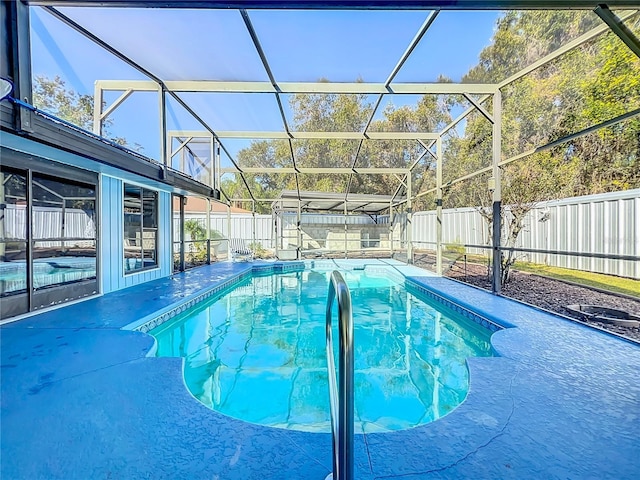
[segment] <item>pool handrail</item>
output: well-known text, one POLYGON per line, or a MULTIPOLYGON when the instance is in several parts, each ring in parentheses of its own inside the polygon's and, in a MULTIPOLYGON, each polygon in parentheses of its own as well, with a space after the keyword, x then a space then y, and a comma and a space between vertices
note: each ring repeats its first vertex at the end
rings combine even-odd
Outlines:
POLYGON ((333 473, 328 475, 326 479, 341 480, 352 480, 354 476, 353 446, 354 430, 354 359, 352 307, 350 293, 346 283, 339 271, 332 271, 330 278, 326 311, 326 348, 330 396, 330 406, 333 449, 333 473), (336 297, 338 302, 338 319, 339 349, 338 365, 339 383, 337 386, 333 347, 332 328, 332 307, 336 297))

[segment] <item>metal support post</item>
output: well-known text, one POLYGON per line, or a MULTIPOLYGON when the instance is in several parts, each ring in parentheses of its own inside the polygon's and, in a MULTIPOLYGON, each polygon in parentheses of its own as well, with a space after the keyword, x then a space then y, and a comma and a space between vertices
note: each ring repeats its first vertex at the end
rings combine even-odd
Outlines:
POLYGON ((285 228, 283 216, 283 205, 281 200, 279 203, 279 220, 278 229, 279 233, 280 249, 284 249, 284 232, 285 228))
POLYGON ((232 235, 231 234, 231 203, 230 200, 227 206, 227 258, 230 259, 232 258, 231 253, 231 244, 230 240, 232 235))
POLYGON ((302 239, 301 220, 301 202, 302 201, 298 200, 297 215, 297 250, 296 257, 299 261, 301 258, 302 239))
POLYGON ((280 249, 284 249, 284 222, 282 217, 283 209, 282 205, 282 201, 279 202, 278 220, 278 224, 277 226, 279 234, 278 232, 279 245, 280 249))
POLYGON ((163 177, 167 179, 168 155, 168 151, 171 150, 167 148, 167 129, 166 106, 166 91, 164 85, 160 84, 158 87, 159 97, 160 142, 160 160, 163 165, 163 177))
POLYGON ((33 273, 34 269, 33 260, 33 249, 34 247, 32 225, 33 225, 33 184, 32 171, 30 168, 27 172, 27 182, 26 189, 27 197, 25 230, 26 242, 26 276, 28 307, 28 311, 32 311, 34 307, 33 301, 34 285, 33 273))
POLYGON ((345 200, 344 205, 344 258, 347 259, 348 257, 347 233, 348 229, 347 222, 347 203, 345 200))
POLYGON ((442 177, 443 170, 442 159, 442 138, 439 138, 436 142, 436 222, 436 275, 442 275, 442 262, 443 258, 442 233, 443 219, 442 212, 443 200, 442 177))
POLYGON ((501 290, 501 279, 502 275, 501 254, 500 246, 501 242, 501 173, 499 165, 501 158, 501 91, 498 89, 493 96, 493 137, 492 148, 493 152, 492 163, 492 171, 494 180, 493 201, 493 267, 492 288, 493 294, 499 294, 501 290))
MULTIPOLYGON (((6 8, 9 17, 8 30, 3 36, 8 40, 7 45, 2 46, 3 63, 9 58, 13 59, 7 64, 11 66, 11 74, 14 85, 14 97, 22 101, 32 105, 32 82, 30 36, 29 5, 21 1, 7 2, 6 8)), ((14 105, 16 131, 32 132, 32 110, 14 105)))
POLYGON ((219 191, 221 188, 221 166, 220 168, 221 162, 221 146, 219 142, 218 143, 216 149, 216 177, 217 187, 216 187, 219 191))
POLYGON ((216 167, 216 140, 214 137, 210 137, 209 148, 209 181, 210 185, 214 190, 218 190, 218 185, 216 181, 216 173, 218 170, 216 167))
POLYGON ((94 85, 94 94, 93 117, 93 132, 97 135, 102 136, 102 107, 104 99, 103 94, 103 90, 98 80, 94 85))
POLYGON ((390 256, 392 259, 394 251, 393 234, 393 224, 394 220, 393 207, 393 202, 392 199, 390 203, 389 216, 389 236, 390 256))
POLYGON ((179 263, 180 261, 179 271, 185 271, 185 231, 184 227, 185 219, 185 203, 186 197, 180 196, 179 199, 180 199, 179 220, 180 244, 179 263))
POLYGON ((66 253, 66 247, 67 243, 65 242, 64 238, 67 237, 66 232, 66 224, 65 220, 66 214, 66 200, 62 198, 61 219, 61 236, 63 239, 61 243, 61 245, 62 251, 66 253))
POLYGON ((619 37, 622 42, 624 42, 627 47, 632 50, 635 55, 640 58, 640 40, 636 37, 631 29, 625 25, 621 19, 609 9, 608 5, 599 5, 593 10, 609 27, 614 34, 619 37))
MULTIPOLYGON (((5 190, 5 174, 0 171, 0 205, 4 205, 3 206, 0 211, 4 211, 4 206, 6 201, 5 190)), ((0 224, 0 238, 4 239, 6 237, 5 222, 3 217, 3 220, 0 224)), ((0 242, 0 258, 4 258, 6 252, 6 248, 7 244, 4 242, 0 242)), ((1 4, 0 8, 4 8, 1 4)))
POLYGON ((251 200, 252 208, 252 241, 253 245, 252 245, 255 249, 256 243, 256 217, 255 204, 255 200, 251 200))
POLYGON ((413 261, 413 256, 412 233, 412 175, 410 171, 407 175, 407 200, 406 209, 407 213, 406 222, 407 222, 406 227, 407 255, 407 263, 412 265, 413 261))
POLYGON ((207 264, 211 264, 211 200, 207 198, 207 215, 206 222, 207 236, 206 234, 207 239, 206 244, 207 242, 207 264))
POLYGON ((276 258, 278 258, 279 252, 278 237, 277 239, 278 229, 277 227, 278 223, 278 213, 274 205, 272 203, 272 210, 273 232, 273 242, 275 250, 275 254, 276 258))

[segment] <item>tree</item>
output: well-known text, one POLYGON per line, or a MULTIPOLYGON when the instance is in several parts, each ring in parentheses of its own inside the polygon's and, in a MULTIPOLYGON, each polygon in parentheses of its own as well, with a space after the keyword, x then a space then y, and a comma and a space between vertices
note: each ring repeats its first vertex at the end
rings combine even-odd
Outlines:
MULTIPOLYGON (((640 106, 640 61, 611 33, 566 54, 503 89, 503 111, 502 124, 503 158, 509 158, 531 149, 539 147, 640 106)), ((640 122, 635 119, 573 140, 550 150, 528 156, 502 169, 502 217, 504 246, 513 248, 524 225, 524 216, 542 200, 610 191, 640 186, 639 146, 640 122)), ((512 12, 499 19, 493 43, 482 51, 479 65, 471 69, 464 80, 497 82, 512 74, 593 26, 597 19, 587 12, 512 12)), ((480 115, 470 115, 462 139, 453 134, 446 142, 444 168, 445 181, 491 165, 491 124, 480 115)), ((453 185, 448 191, 446 206, 476 206, 487 223, 490 238, 492 225, 491 195, 487 187, 488 174, 453 185)), ((509 271, 517 257, 512 251, 502 256, 503 283, 509 279, 509 271)))
MULTIPOLYGON (((417 141, 379 140, 365 140, 359 149, 360 140, 330 139, 299 139, 292 142, 297 167, 327 168, 350 167, 355 163, 355 168, 386 167, 409 167, 425 149, 417 141)), ((366 95, 356 94, 299 94, 290 96, 290 107, 293 112, 292 131, 363 131, 372 113, 373 105, 366 95)), ((450 119, 450 104, 445 97, 425 96, 414 106, 395 107, 389 104, 382 113, 382 118, 371 122, 369 131, 431 132, 443 127, 450 119)), ((298 185, 301 190, 336 192, 346 192, 349 185, 349 193, 387 194, 393 193, 398 185, 398 178, 392 175, 357 175, 325 173, 313 175, 298 174, 298 185)), ((256 141, 238 153, 237 159, 240 166, 257 167, 292 167, 291 149, 287 140, 256 141)), ((296 189, 296 180, 293 174, 243 174, 255 197, 274 198, 282 189, 296 189)), ((240 193, 246 190, 240 178, 222 183, 225 193, 240 193)), ((422 182, 422 173, 416 176, 422 182)))
MULTIPOLYGON (((36 107, 88 131, 92 131, 93 123, 93 97, 89 95, 79 94, 73 90, 67 88, 64 80, 57 76, 52 79, 42 75, 37 75, 34 80, 33 89, 33 102, 36 107)), ((125 138, 110 136, 109 129, 113 124, 113 120, 104 120, 103 125, 103 136, 118 144, 142 153, 143 147, 136 143, 130 146, 125 138)))
MULTIPOLYGON (((600 36, 502 88, 502 160, 508 159, 539 147, 546 148, 502 168, 502 198, 505 247, 515 246, 526 215, 539 202, 556 198, 640 187, 640 120, 636 118, 560 144, 551 149, 545 146, 579 131, 640 107, 640 61, 612 32, 600 36)), ((600 20, 591 11, 522 11, 506 13, 498 19, 492 43, 481 52, 479 62, 463 77, 463 82, 498 83, 599 24, 600 20)), ((290 98, 293 114, 292 131, 362 131, 371 114, 372 102, 364 95, 315 95, 294 95, 290 98)), ((476 111, 468 116, 463 126, 450 130, 443 140, 443 175, 445 183, 490 166, 492 162, 492 124, 476 111)), ((468 102, 452 96, 425 95, 413 106, 389 106, 369 125, 369 131, 437 131, 450 121, 452 105, 470 106, 468 102)), ((293 140, 296 162, 298 167, 350 167, 353 163, 358 140, 293 140)), ((424 150, 416 141, 364 141, 358 153, 356 167, 408 167, 424 150)), ((476 207, 492 227, 491 195, 487 189, 487 173, 453 184, 444 190, 445 207, 476 207)), ((241 165, 270 167, 293 166, 288 141, 254 142, 238 155, 241 165)), ((349 192, 392 194, 398 186, 398 178, 392 175, 352 175, 349 192)), ((283 188, 295 188, 294 175, 282 176, 258 174, 246 176, 252 190, 267 198, 274 196, 283 188)), ((300 189, 344 192, 350 175, 299 175, 300 189)), ((434 163, 427 157, 422 168, 413 171, 414 192, 435 187, 434 163)), ((517 256, 508 252, 502 260, 504 282, 517 256)), ((425 196, 413 204, 417 208, 434 208, 425 196)), ((631 28, 637 30, 640 20, 637 15, 631 28)), ((492 107, 490 99, 484 105, 490 112, 492 107)), ((245 191, 245 186, 237 186, 234 191, 245 191)))

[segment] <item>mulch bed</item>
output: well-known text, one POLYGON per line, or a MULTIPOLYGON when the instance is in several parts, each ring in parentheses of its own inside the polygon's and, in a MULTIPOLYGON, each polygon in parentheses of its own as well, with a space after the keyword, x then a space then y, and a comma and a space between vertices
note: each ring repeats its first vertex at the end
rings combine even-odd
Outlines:
MULTIPOLYGON (((636 315, 640 315, 640 298, 636 300, 611 293, 607 293, 545 277, 522 272, 512 271, 511 278, 502 291, 502 295, 566 316, 573 318, 577 321, 601 328, 640 342, 640 328, 619 326, 604 322, 577 318, 564 306, 575 304, 588 304, 625 310, 636 315)), ((446 276, 465 282, 484 289, 491 290, 491 284, 487 276, 487 266, 467 263, 466 272, 463 262, 459 261, 447 266, 446 276)), ((416 266, 422 263, 427 267, 433 267, 430 259, 425 257, 416 260, 416 266)))

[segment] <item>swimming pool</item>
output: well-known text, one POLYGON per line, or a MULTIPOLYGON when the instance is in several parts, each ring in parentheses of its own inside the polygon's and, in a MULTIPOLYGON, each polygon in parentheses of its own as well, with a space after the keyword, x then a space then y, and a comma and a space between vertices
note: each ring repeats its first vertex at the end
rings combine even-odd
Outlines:
MULTIPOLYGON (((179 356, 185 358, 184 376, 186 385, 195 397, 210 408, 235 418, 269 426, 309 431, 330 432, 324 323, 329 276, 333 268, 315 267, 296 272, 265 275, 256 273, 243 279, 228 292, 200 303, 150 332, 157 340, 156 356, 179 356)), ((467 356, 492 356, 489 338, 492 333, 458 313, 423 297, 416 289, 406 288, 402 277, 380 268, 341 271, 351 291, 353 306, 355 350, 355 432, 370 432, 406 429, 435 420, 448 413, 463 401, 468 389, 467 356)))

